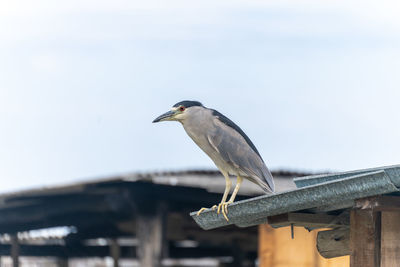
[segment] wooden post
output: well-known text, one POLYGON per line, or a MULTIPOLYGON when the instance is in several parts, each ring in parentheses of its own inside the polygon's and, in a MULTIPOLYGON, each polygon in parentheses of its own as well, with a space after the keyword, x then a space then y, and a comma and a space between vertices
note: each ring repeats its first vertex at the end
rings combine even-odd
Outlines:
POLYGON ((11 256, 13 264, 13 267, 18 267, 19 265, 19 247, 18 238, 17 234, 13 234, 12 236, 11 234, 11 256))
POLYGON ((351 267, 394 267, 399 265, 400 259, 400 197, 396 196, 378 196, 356 200, 356 209, 352 210, 350 216, 351 225, 350 230, 351 264, 351 267))
POLYGON ((110 254, 113 259, 113 266, 115 267, 119 267, 120 249, 120 247, 117 241, 117 239, 111 239, 110 242, 110 254))
POLYGON ((350 263, 350 267, 380 267, 380 243, 381 225, 380 212, 375 212, 369 209, 365 210, 359 209, 352 209, 350 215, 350 246, 351 252, 350 263))
POLYGON ((139 242, 137 249, 137 253, 140 264, 140 266, 149 266, 156 267, 161 266, 161 262, 165 248, 166 244, 165 238, 166 216, 166 207, 160 203, 156 203, 155 207, 151 207, 145 210, 141 209, 136 219, 137 235, 139 242))
POLYGON ((382 221, 381 244, 381 267, 394 267, 400 265, 400 212, 383 211, 381 217, 382 221))

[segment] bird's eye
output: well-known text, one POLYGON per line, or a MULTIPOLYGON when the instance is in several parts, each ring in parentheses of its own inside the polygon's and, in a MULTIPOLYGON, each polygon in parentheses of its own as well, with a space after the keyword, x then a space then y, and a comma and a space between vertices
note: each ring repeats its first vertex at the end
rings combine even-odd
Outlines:
POLYGON ((182 105, 179 109, 180 111, 184 111, 185 109, 184 105, 183 107, 182 105))

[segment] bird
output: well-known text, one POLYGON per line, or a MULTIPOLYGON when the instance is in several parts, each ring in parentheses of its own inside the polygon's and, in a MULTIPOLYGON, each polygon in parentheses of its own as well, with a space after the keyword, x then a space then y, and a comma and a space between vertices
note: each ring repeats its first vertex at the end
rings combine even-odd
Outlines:
MULTIPOLYGON (((249 138, 240 127, 228 118, 216 110, 206 107, 198 101, 185 100, 177 103, 167 112, 154 119, 153 123, 164 121, 177 121, 181 123, 185 131, 198 146, 208 155, 225 178, 225 188, 221 202, 217 205, 210 208, 217 211, 219 215, 221 210, 224 217, 229 222, 228 214, 228 205, 233 203, 238 192, 243 179, 247 179, 261 187, 266 193, 274 193, 275 187, 273 177, 257 149, 249 138), (232 184, 229 175, 237 177, 236 185, 228 202, 227 198, 230 192, 232 184)), ((207 208, 201 208, 197 213, 198 217, 207 208)))

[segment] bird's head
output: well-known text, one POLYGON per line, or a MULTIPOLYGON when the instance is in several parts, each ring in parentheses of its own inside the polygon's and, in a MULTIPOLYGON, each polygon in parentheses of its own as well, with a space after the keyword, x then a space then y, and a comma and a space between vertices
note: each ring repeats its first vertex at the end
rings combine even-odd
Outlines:
POLYGON ((171 109, 171 110, 159 116, 155 119, 154 118, 153 123, 159 122, 162 121, 180 121, 184 120, 187 116, 189 116, 190 112, 193 107, 204 107, 201 103, 197 101, 192 101, 186 100, 176 103, 171 109))

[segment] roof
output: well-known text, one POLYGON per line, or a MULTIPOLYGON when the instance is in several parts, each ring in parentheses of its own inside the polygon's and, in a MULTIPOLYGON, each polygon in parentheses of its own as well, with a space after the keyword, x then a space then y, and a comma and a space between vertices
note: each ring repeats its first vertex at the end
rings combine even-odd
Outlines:
POLYGON ((246 227, 263 223, 268 223, 270 217, 296 212, 302 212, 308 214, 340 214, 344 209, 353 207, 356 200, 361 198, 379 195, 392 194, 398 194, 400 185, 400 165, 391 166, 321 175, 314 175, 294 179, 296 188, 275 194, 261 196, 236 202, 229 206, 228 211, 229 222, 225 220, 222 214, 218 214, 214 211, 208 210, 197 216, 195 211, 190 214, 198 225, 204 229, 211 229, 233 224, 242 227, 246 227))
MULTIPOLYGON (((60 184, 52 186, 41 187, 30 189, 0 194, 0 208, 7 202, 6 199, 21 196, 50 195, 60 194, 68 192, 80 192, 89 186, 111 183, 122 182, 135 182, 139 181, 170 186, 183 186, 206 189, 209 192, 220 193, 224 192, 225 184, 225 180, 220 172, 216 170, 183 170, 185 171, 139 172, 129 173, 75 182, 68 184, 60 184)), ((293 177, 301 175, 303 176, 307 173, 280 170, 272 172, 278 181, 278 191, 281 191, 296 187, 293 181, 293 177)), ((244 182, 238 195, 252 196, 264 194, 264 191, 258 186, 250 182, 244 182)))
MULTIPOLYGON (((218 203, 224 190, 225 180, 218 171, 209 171, 200 170, 196 171, 132 173, 85 181, 73 184, 39 188, 0 195, 0 255, 10 255, 10 246, 7 234, 17 234, 21 242, 20 253, 25 256, 45 256, 68 257, 107 256, 110 250, 108 246, 88 246, 85 242, 89 239, 130 237, 137 238, 137 219, 157 207, 161 207, 165 210, 166 240, 169 244, 167 253, 173 258, 186 257, 224 257, 234 255, 239 247, 247 259, 254 260, 257 254, 257 228, 251 227, 239 230, 233 226, 206 232, 199 228, 189 215, 191 210, 218 203), (182 247, 179 242, 187 240, 195 241, 196 247, 182 247), (44 233, 39 230, 34 234, 34 229, 47 229, 44 233), (60 227, 63 233, 56 232, 60 227)), ((274 172, 281 190, 285 190, 296 187, 292 179, 295 173, 287 172, 274 172)), ((244 195, 253 196, 263 194, 260 188, 250 183, 244 183, 238 199, 245 199, 244 195)), ((135 258, 134 249, 128 247, 121 247, 121 257, 135 258)))
MULTIPOLYGON (((171 209, 188 213, 195 208, 200 208, 204 205, 213 205, 219 201, 224 190, 225 180, 218 171, 195 170, 195 171, 161 172, 133 173, 85 181, 73 184, 39 188, 3 194, 0 195, 0 233, 29 230, 50 227, 87 224, 87 220, 81 219, 76 215, 89 214, 96 219, 94 214, 101 217, 107 215, 110 221, 120 221, 132 215, 132 203, 142 199, 150 199, 154 201, 165 201, 171 204, 171 209)), ((295 187, 292 179, 294 175, 289 172, 277 172, 276 175, 279 185, 282 190, 295 187)), ((239 198, 243 200, 243 196, 254 196, 264 194, 261 189, 249 182, 243 185, 239 198)))

